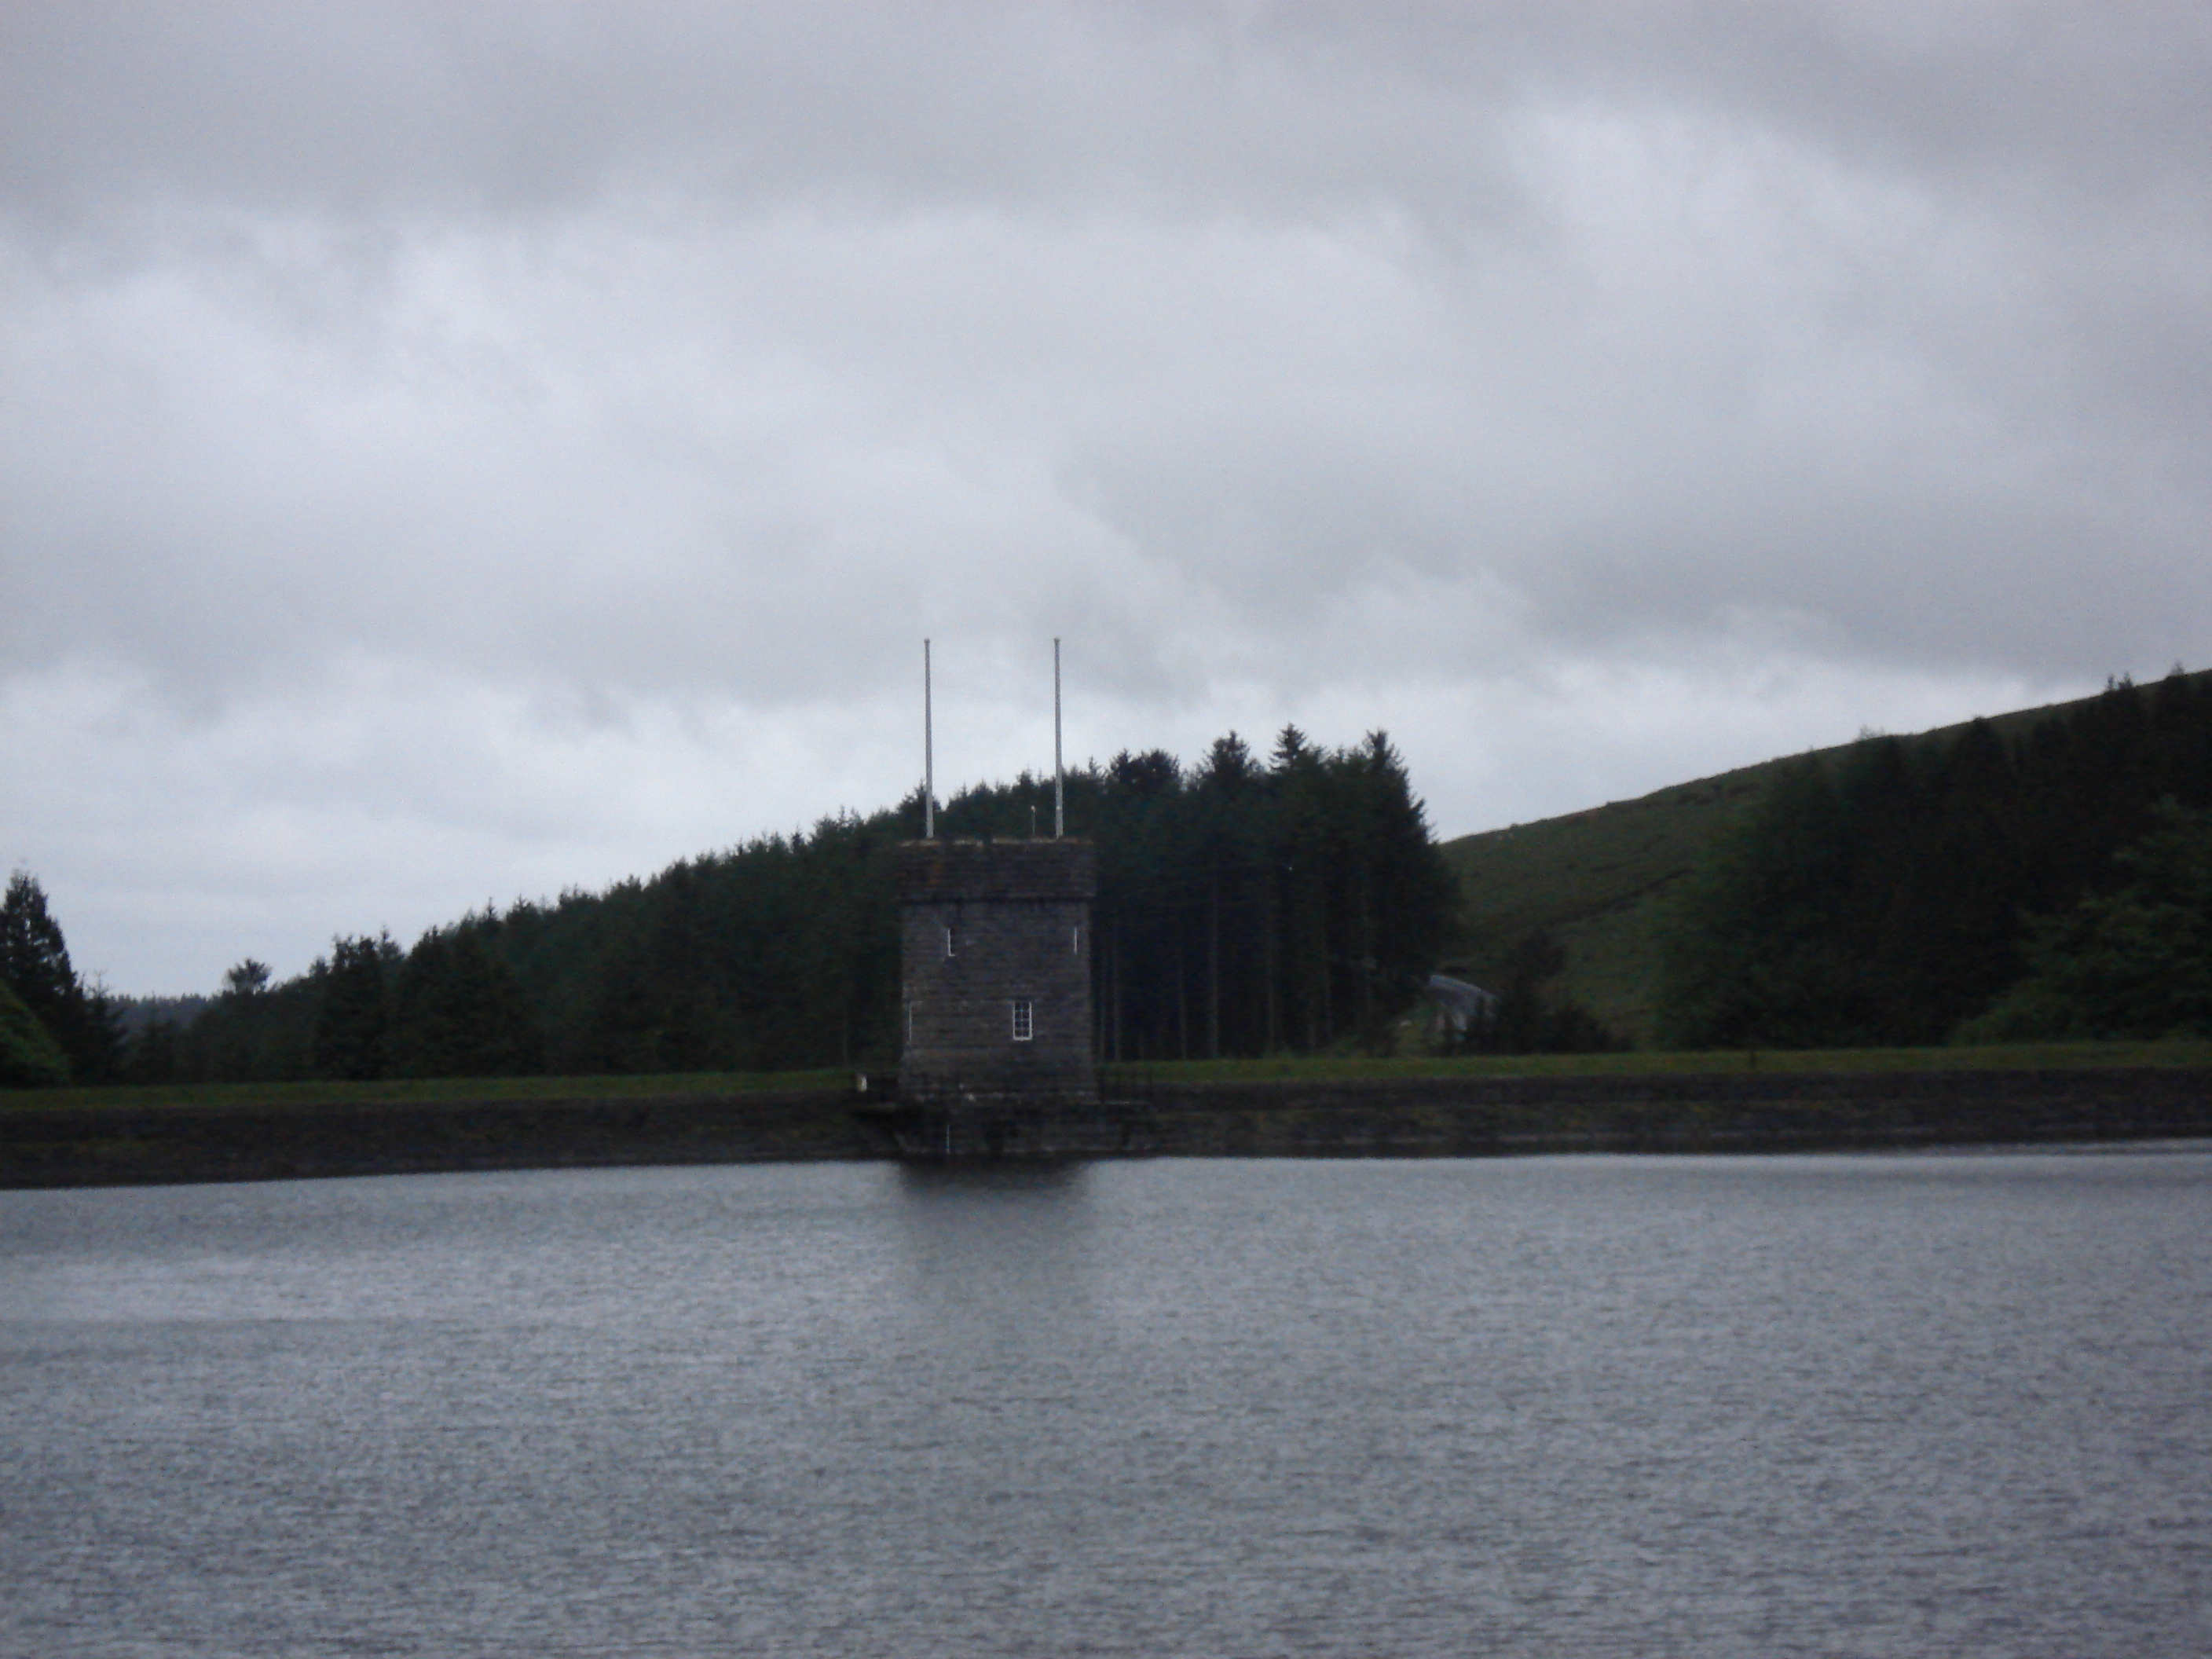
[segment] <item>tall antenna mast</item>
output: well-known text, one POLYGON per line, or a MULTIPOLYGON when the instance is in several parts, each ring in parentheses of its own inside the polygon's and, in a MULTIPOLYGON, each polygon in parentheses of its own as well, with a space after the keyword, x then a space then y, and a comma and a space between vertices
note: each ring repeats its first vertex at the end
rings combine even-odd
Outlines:
POLYGON ((1054 839, 1061 838, 1064 834, 1064 776, 1061 736, 1060 640, 1055 636, 1054 646, 1054 839))
POLYGON ((924 839, 933 839, 933 720, 932 700, 931 641, 925 638, 925 782, 924 799, 925 814, 924 839))

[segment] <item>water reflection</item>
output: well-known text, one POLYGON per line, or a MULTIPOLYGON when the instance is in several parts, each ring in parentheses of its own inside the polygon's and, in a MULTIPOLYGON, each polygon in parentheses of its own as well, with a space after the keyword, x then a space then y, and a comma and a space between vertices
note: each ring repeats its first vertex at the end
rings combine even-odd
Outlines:
POLYGON ((902 1166, 896 1177, 893 1220, 902 1250, 910 1310, 922 1321, 981 1319, 1012 1336, 1035 1335, 1040 1318, 1054 1323, 1073 1309, 1087 1306, 1096 1285, 1097 1216, 1091 1167, 1074 1160, 902 1166))
POLYGON ((995 1161, 917 1162, 896 1165, 901 1187, 911 1196, 962 1192, 1014 1193, 1069 1191, 1083 1188, 1094 1166, 1090 1160, 1076 1158, 1036 1158, 995 1161))

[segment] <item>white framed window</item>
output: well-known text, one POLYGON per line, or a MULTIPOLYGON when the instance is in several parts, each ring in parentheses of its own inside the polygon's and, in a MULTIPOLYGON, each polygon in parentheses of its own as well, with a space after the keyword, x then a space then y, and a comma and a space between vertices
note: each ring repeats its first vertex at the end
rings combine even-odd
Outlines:
POLYGON ((949 959, 957 955, 955 932, 951 925, 947 925, 943 928, 944 939, 944 956, 949 959))
POLYGON ((1012 1030, 1012 1040, 1018 1042, 1032 1041, 1034 1033, 1033 1013, 1033 1000, 1026 998, 1015 998, 1011 1001, 1012 1030))

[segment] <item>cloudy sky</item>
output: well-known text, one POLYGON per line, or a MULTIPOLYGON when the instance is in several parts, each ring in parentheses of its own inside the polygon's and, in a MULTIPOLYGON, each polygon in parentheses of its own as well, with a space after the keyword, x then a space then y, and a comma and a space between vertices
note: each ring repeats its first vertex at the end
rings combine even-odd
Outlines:
POLYGON ((1878 727, 1905 731, 2212 659, 2212 13, 2200 4, 148 4, 0 3, 0 857, 45 882, 82 968, 133 994, 208 988, 247 953, 297 972, 339 931, 416 932, 470 907, 648 872, 673 858, 895 799, 918 779, 921 639, 937 641, 941 786, 1050 764, 1050 640, 1064 636, 1074 757, 1302 726, 1330 744, 1388 728, 1445 836, 1553 814, 1878 727))

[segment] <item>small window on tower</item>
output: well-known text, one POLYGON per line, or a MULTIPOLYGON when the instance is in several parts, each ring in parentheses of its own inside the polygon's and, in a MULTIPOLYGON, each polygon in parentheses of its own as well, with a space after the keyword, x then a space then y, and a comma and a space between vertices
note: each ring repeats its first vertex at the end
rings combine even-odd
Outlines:
POLYGON ((954 928, 948 925, 944 929, 944 954, 946 958, 951 958, 956 956, 956 944, 954 928))
POLYGON ((1079 925, 1071 928, 1071 953, 1079 955, 1081 951, 1081 930, 1079 925))
POLYGON ((1012 1039, 1016 1042, 1028 1042, 1033 1039, 1033 1002, 1031 999, 1022 998, 1012 1000, 1012 1039))

